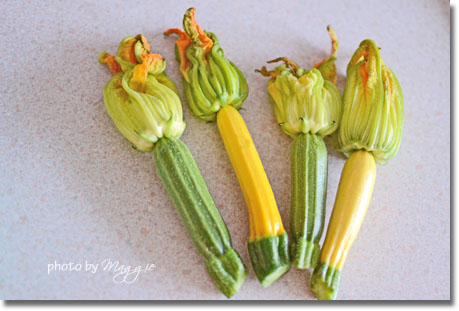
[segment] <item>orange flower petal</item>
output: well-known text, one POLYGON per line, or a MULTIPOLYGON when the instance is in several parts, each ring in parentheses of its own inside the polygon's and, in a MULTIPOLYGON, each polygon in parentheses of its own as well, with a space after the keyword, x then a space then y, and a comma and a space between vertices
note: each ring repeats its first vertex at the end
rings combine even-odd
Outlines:
POLYGON ((121 72, 121 66, 116 62, 115 57, 106 52, 104 52, 100 54, 99 58, 99 62, 102 64, 106 64, 112 72, 114 74, 121 72))

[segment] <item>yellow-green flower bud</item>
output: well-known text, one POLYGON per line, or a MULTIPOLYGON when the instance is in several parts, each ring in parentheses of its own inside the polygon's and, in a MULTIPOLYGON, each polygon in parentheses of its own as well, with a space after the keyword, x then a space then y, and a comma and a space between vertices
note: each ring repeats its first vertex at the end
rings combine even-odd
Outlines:
POLYGON ((337 129, 339 123, 341 106, 341 96, 335 85, 328 80, 324 80, 320 71, 316 69, 312 69, 308 71, 300 70, 296 72, 284 64, 275 69, 279 74, 269 80, 267 88, 269 96, 273 105, 275 115, 278 123, 284 132, 290 136, 294 137, 301 133, 310 133, 317 134, 323 137, 332 133, 337 129), (300 76, 297 72, 301 72, 300 76))
MULTIPOLYGON (((174 84, 164 72, 166 63, 159 54, 153 54, 147 51, 143 51, 140 60, 137 65, 132 64, 131 70, 125 65, 126 71, 115 74, 104 88, 104 101, 108 113, 121 133, 133 144, 136 150, 144 152, 151 152, 156 141, 163 137, 172 137, 177 138, 181 136, 186 126, 183 120, 181 102, 174 84)), ((106 58, 108 54, 100 55, 106 58)), ((117 56, 116 62, 120 61, 117 56)))
POLYGON ((231 105, 237 109, 241 107, 248 94, 248 89, 246 80, 238 68, 224 56, 224 51, 220 46, 217 37, 212 33, 204 31, 196 23, 194 16, 195 8, 189 8, 186 13, 183 21, 184 31, 177 29, 170 29, 165 32, 166 35, 174 33, 180 36, 176 43, 176 57, 180 64, 180 69, 183 76, 184 91, 188 103, 194 115, 202 119, 209 121, 215 120, 216 114, 223 105, 231 105))
POLYGON ((268 82, 267 88, 277 121, 284 132, 293 138, 302 133, 308 133, 317 134, 323 137, 334 132, 338 127, 341 116, 341 96, 334 83, 336 79, 335 55, 338 47, 338 42, 332 29, 328 27, 329 34, 332 40, 332 52, 330 56, 317 64, 310 70, 305 70, 286 58, 280 58, 267 62, 271 63, 284 60, 284 63, 273 70, 269 71, 264 67, 259 71, 262 75, 272 77, 268 82))
POLYGON ((380 55, 379 49, 372 40, 363 40, 347 66, 347 79, 343 97, 343 112, 339 134, 339 139, 341 150, 347 157, 355 151, 362 149, 372 153, 377 164, 384 164, 396 154, 399 148, 401 139, 404 115, 403 98, 402 91, 398 81, 393 72, 383 62, 380 55))

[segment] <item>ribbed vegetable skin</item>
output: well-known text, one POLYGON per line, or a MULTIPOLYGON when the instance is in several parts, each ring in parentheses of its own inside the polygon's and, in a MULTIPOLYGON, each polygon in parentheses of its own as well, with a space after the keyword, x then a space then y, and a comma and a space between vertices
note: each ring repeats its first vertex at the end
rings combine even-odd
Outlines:
POLYGON ((267 287, 288 272, 290 268, 290 263, 288 251, 288 237, 286 231, 278 236, 270 236, 258 239, 248 240, 248 249, 253 269, 262 286, 263 287, 267 287))
POLYGON ((154 153, 154 159, 157 172, 165 186, 197 250, 205 260, 207 270, 217 286, 226 296, 230 297, 236 293, 245 279, 248 272, 238 253, 232 248, 231 239, 227 228, 217 208, 202 176, 193 158, 188 149, 180 140, 173 138, 162 138, 155 144, 154 153))
POLYGON ((319 243, 323 230, 324 225, 327 179, 327 152, 325 144, 322 138, 318 135, 310 133, 299 134, 295 139, 291 148, 291 198, 290 221, 290 231, 291 235, 290 254, 293 266, 302 269, 314 268, 317 264, 319 257, 320 248, 319 243))
POLYGON ((375 160, 372 154, 364 150, 360 150, 353 153, 349 158, 344 166, 339 185, 334 208, 330 220, 325 240, 320 255, 320 263, 316 268, 311 279, 311 288, 318 299, 335 299, 339 285, 340 273, 352 244, 358 233, 362 223, 372 195, 376 174, 376 169, 375 160))

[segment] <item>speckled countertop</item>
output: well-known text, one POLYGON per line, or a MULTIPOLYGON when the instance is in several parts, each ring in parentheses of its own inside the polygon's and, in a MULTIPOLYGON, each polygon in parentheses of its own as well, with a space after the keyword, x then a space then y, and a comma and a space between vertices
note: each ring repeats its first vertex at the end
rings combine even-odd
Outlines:
MULTIPOLYGON (((167 72, 181 90, 181 78, 174 57, 174 38, 163 38, 162 32, 167 28, 180 26, 183 14, 188 7, 195 5, 198 22, 206 29, 216 33, 227 55, 247 77, 250 92, 242 114, 252 135, 272 185, 284 223, 288 226, 290 181, 289 172, 289 150, 291 141, 276 124, 265 88, 267 80, 254 72, 267 60, 286 55, 306 68, 328 55, 330 47, 326 26, 332 24, 340 41, 337 64, 340 90, 344 87, 346 64, 362 39, 373 38, 382 49, 383 59, 397 75, 405 96, 405 125, 400 152, 384 167, 379 167, 374 193, 365 221, 348 257, 342 275, 339 299, 450 299, 450 22, 448 1, 293 1, 279 5, 277 1, 194 1, 91 2, 53 1, 34 2, 0 1, 0 244, 0 299, 224 299, 206 274, 203 262, 194 249, 154 169, 152 155, 137 153, 114 127, 104 108, 101 91, 111 75, 108 69, 98 64, 97 55, 104 50, 114 53, 120 40, 125 36, 143 33, 151 43, 153 51, 161 53, 168 61, 167 72), (101 263, 107 259, 133 266, 155 264, 154 270, 139 275, 135 282, 117 284, 109 271, 86 272, 85 263, 101 263), (69 263, 82 264, 80 271, 63 271, 69 263)), ((184 117, 188 125, 182 138, 194 156, 232 235, 233 243, 251 270, 248 278, 234 299, 313 299, 309 286, 310 271, 292 270, 269 288, 262 290, 251 268, 246 245, 248 234, 247 213, 240 190, 215 124, 207 124, 194 118, 185 104, 184 117)), ((332 208, 344 158, 334 150, 338 142, 334 135, 326 140, 329 151, 329 171, 327 207, 327 222, 332 208)))

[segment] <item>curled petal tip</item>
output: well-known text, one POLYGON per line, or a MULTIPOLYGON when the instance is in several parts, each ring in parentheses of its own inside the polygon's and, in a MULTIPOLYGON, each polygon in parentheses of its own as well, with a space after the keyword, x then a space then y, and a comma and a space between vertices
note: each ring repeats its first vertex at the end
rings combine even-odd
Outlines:
POLYGON ((146 38, 143 34, 140 34, 136 37, 139 37, 141 42, 146 50, 149 51, 151 50, 151 47, 147 39, 146 38))
POLYGON ((183 22, 183 26, 186 33, 191 39, 195 43, 203 49, 205 53, 209 52, 213 45, 213 41, 211 39, 202 29, 196 22, 195 17, 195 8, 189 8, 184 16, 183 22))
POLYGON ((101 53, 100 52, 98 59, 99 63, 103 65, 107 64, 107 59, 106 61, 107 55, 110 55, 105 51, 101 53))
POLYGON ((335 33, 333 29, 332 29, 330 25, 327 26, 327 31, 328 31, 332 42, 332 46, 331 55, 334 56, 335 56, 338 48, 338 44, 339 44, 335 33))
POLYGON ((195 8, 189 8, 186 12, 183 19, 183 24, 184 32, 180 29, 176 28, 172 28, 165 31, 163 35, 177 34, 179 37, 176 42, 176 46, 180 63, 180 69, 183 75, 187 81, 189 80, 188 73, 189 68, 191 64, 186 54, 188 47, 192 44, 203 50, 204 54, 209 53, 214 44, 213 40, 206 34, 196 22, 194 14, 195 14, 195 8))
POLYGON ((199 38, 198 34, 197 27, 198 26, 195 19, 195 9, 193 8, 189 8, 186 12, 183 19, 183 26, 186 33, 194 42, 198 42, 199 38))
POLYGON ((164 34, 167 36, 174 34, 178 35, 179 37, 176 42, 176 46, 179 57, 180 69, 186 80, 188 80, 188 75, 187 73, 190 66, 190 62, 186 55, 186 52, 188 48, 192 41, 191 39, 185 32, 178 28, 172 28, 165 31, 164 34))
POLYGON ((259 73, 264 76, 267 77, 275 78, 277 76, 281 73, 280 71, 273 69, 275 70, 268 71, 265 65, 260 69, 256 69, 255 72, 259 73))
POLYGON ((336 85, 337 78, 336 67, 334 63, 336 59, 336 55, 338 48, 338 41, 335 33, 329 24, 326 29, 329 33, 331 40, 331 52, 330 56, 315 64, 312 68, 317 68, 322 74, 325 79, 330 81, 336 85))
POLYGON ((121 71, 121 67, 119 63, 117 61, 116 63, 115 57, 104 51, 99 56, 99 63, 103 65, 107 65, 114 75, 121 71))
POLYGON ((299 67, 296 63, 295 63, 289 59, 285 57, 281 57, 274 59, 267 62, 268 63, 273 63, 277 62, 282 61, 293 70, 293 71, 295 74, 299 67))
POLYGON ((171 28, 167 30, 163 33, 166 36, 168 36, 172 34, 176 34, 180 36, 179 37, 187 36, 185 32, 178 28, 171 28))
POLYGON ((269 73, 266 67, 267 66, 264 66, 260 69, 255 69, 255 72, 262 74, 264 76, 269 76, 269 73))
POLYGON ((115 58, 117 63, 121 66, 121 71, 125 72, 131 69, 136 65, 142 62, 142 55, 145 53, 150 53, 150 45, 144 35, 140 34, 134 36, 129 36, 124 38, 119 45, 115 58))

